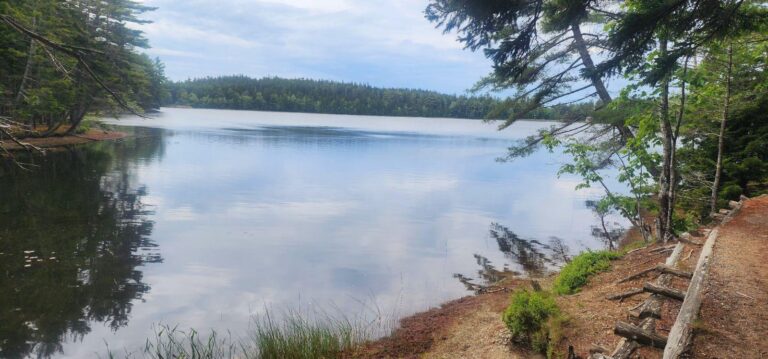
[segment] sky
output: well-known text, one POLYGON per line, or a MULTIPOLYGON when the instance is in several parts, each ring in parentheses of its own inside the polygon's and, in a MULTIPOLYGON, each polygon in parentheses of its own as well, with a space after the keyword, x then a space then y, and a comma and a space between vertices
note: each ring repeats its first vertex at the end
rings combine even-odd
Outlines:
POLYGON ((291 78, 309 78, 364 83, 379 87, 397 87, 427 89, 460 95, 491 70, 491 63, 482 54, 464 50, 454 34, 445 34, 423 17, 428 0, 143 0, 143 4, 159 8, 142 16, 153 23, 139 26, 145 33, 152 47, 145 51, 151 56, 158 56, 166 65, 166 75, 173 80, 210 76, 240 74, 253 77, 276 76, 291 78))

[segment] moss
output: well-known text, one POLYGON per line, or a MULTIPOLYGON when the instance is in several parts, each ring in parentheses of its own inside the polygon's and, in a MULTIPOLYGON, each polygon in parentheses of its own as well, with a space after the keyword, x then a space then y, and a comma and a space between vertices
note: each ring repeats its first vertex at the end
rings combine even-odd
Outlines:
POLYGON ((563 268, 555 280, 553 286, 553 290, 556 294, 563 295, 576 293, 582 287, 588 283, 589 277, 597 273, 605 271, 610 268, 610 261, 618 258, 622 255, 616 252, 604 251, 593 252, 587 251, 577 256, 563 268))
POLYGON ((503 320, 513 337, 516 341, 525 343, 538 352, 547 353, 548 357, 553 357, 557 355, 557 345, 562 335, 560 329, 565 320, 551 293, 541 291, 531 292, 524 290, 520 290, 513 293, 510 304, 503 314, 503 320))

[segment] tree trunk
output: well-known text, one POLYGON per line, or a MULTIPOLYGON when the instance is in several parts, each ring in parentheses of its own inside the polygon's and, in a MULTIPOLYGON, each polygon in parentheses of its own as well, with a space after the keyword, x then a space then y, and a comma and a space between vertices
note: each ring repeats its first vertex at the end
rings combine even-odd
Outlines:
POLYGON ((668 201, 667 224, 671 227, 673 223, 673 217, 676 201, 676 193, 678 182, 678 177, 676 159, 677 141, 679 137, 680 128, 683 120, 686 102, 686 78, 688 67, 688 56, 685 61, 681 82, 680 107, 673 132, 671 137, 670 156, 670 166, 669 175, 670 175, 668 191, 668 201))
POLYGON ((718 151, 716 163, 715 176, 711 194, 710 213, 715 213, 717 209, 717 202, 722 170, 722 166, 724 147, 725 132, 730 104, 732 67, 733 61, 732 56, 733 46, 731 42, 728 48, 728 60, 726 80, 726 92, 718 141, 718 151))
MULTIPOLYGON (((24 89, 30 75, 30 72, 34 62, 34 58, 36 51, 36 42, 34 39, 30 39, 30 42, 28 50, 27 58, 24 71, 16 94, 14 106, 18 106, 24 96, 24 89)), ((36 19, 37 18, 33 17, 32 22, 32 29, 36 31, 36 19)))
MULTIPOLYGON (((669 114, 669 77, 662 78, 659 111, 660 125, 660 129, 662 140, 662 167, 659 179, 659 192, 658 196, 659 204, 659 235, 663 238, 658 238, 665 243, 672 237, 671 224, 670 220, 671 216, 670 200, 671 184, 673 166, 672 159, 673 134, 669 114)), ((664 58, 667 54, 667 42, 665 38, 660 41, 660 56, 664 58)))
MULTIPOLYGON (((571 25, 572 32, 574 39, 574 43, 578 51, 586 72, 591 82, 603 104, 604 105, 610 103, 612 99, 601 77, 595 71, 595 66, 584 39, 578 22, 571 25)), ((625 140, 634 136, 630 129, 623 124, 616 126, 623 138, 625 140)))

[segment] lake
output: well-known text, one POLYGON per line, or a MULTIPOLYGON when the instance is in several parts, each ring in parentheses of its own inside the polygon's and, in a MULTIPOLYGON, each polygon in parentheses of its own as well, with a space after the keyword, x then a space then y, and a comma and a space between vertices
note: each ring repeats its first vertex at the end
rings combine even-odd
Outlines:
POLYGON ((0 358, 33 356, 67 358, 95 357, 106 352, 106 342, 113 351, 140 348, 159 323, 187 328, 229 330, 234 334, 247 332, 251 317, 269 308, 328 308, 349 314, 398 318, 471 293, 470 286, 492 280, 499 271, 512 271, 532 277, 557 267, 552 255, 551 241, 558 239, 574 253, 603 245, 591 235, 597 221, 584 202, 601 194, 593 189, 574 191, 578 178, 556 176, 562 157, 545 151, 506 164, 496 161, 510 145, 548 124, 544 122, 519 122, 504 131, 496 131, 495 125, 473 120, 354 116, 165 108, 151 119, 131 118, 107 121, 134 135, 116 142, 95 143, 27 160, 38 165, 30 172, 12 170, 0 179, 0 319, 0 358))

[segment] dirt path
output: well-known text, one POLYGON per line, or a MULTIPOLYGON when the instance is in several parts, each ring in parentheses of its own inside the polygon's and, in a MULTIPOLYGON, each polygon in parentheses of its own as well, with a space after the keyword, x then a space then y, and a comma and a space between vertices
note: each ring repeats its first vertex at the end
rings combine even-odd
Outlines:
POLYGON ((692 353, 694 358, 768 358, 768 195, 745 201, 737 216, 722 227, 714 249, 712 268, 704 294, 700 318, 696 325, 696 333, 692 353))

